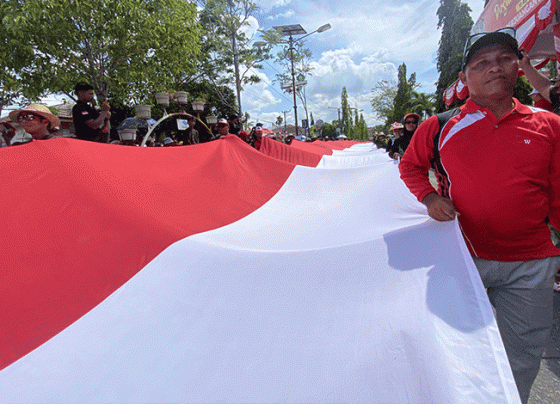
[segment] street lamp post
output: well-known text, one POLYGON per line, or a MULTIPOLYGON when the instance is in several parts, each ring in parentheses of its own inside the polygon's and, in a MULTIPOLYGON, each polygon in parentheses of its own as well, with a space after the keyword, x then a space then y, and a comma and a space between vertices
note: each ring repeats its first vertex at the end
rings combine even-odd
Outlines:
POLYGON ((308 34, 299 23, 295 25, 277 26, 273 28, 281 31, 284 36, 289 36, 288 42, 290 54, 291 66, 292 85, 293 99, 293 103, 295 122, 295 132, 297 137, 299 134, 298 125, 297 110, 296 87, 296 83, 293 52, 294 48, 294 43, 305 38, 310 35, 323 32, 331 28, 331 24, 326 24, 320 27, 316 30, 308 34), (301 37, 294 39, 292 35, 305 35, 301 37))

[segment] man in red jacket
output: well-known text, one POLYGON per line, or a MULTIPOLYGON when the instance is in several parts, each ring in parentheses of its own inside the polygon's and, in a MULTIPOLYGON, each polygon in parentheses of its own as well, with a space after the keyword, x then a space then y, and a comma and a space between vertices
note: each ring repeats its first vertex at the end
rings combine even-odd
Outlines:
POLYGON ((538 372, 541 358, 552 324, 553 277, 560 264, 560 251, 552 244, 546 218, 557 228, 560 224, 560 117, 552 113, 523 105, 513 96, 519 65, 519 54, 514 28, 471 36, 466 43, 460 80, 469 87, 470 97, 457 115, 450 119, 441 130, 437 117, 433 116, 420 125, 399 165, 401 177, 413 194, 426 205, 429 216, 438 221, 454 220, 457 216, 468 246, 496 312, 496 318, 522 401, 527 402, 532 384, 538 372), (428 180, 427 173, 436 159, 441 163, 437 172, 439 187, 436 193, 428 180))

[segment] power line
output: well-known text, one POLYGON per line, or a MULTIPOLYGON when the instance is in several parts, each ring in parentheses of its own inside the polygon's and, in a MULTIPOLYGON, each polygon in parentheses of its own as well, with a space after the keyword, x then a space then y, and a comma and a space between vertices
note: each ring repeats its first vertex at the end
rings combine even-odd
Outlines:
MULTIPOLYGON (((278 94, 288 101, 292 101, 290 99, 285 96, 283 92, 278 91, 273 85, 272 83, 268 81, 268 77, 264 76, 266 77, 266 79, 262 79, 263 82, 278 94)), ((257 73, 254 69, 254 68, 249 69, 251 70, 256 73, 257 73)))

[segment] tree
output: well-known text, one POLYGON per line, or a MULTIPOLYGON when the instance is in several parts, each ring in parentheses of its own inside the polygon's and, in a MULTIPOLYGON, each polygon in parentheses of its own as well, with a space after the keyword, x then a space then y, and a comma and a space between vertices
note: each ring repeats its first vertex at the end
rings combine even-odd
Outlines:
POLYGON ((514 88, 514 92, 513 96, 519 100, 522 104, 531 105, 533 104, 533 100, 530 94, 531 94, 533 88, 530 84, 526 77, 520 75, 517 79, 516 84, 514 88))
POLYGON ((397 92, 397 88, 395 83, 391 83, 381 79, 372 90, 372 97, 371 99, 372 109, 375 116, 379 121, 389 122, 390 118, 393 114, 394 102, 397 92))
POLYGON ((334 122, 330 124, 328 123, 324 123, 321 128, 321 137, 325 138, 334 139, 338 136, 337 130, 338 126, 338 121, 334 121, 334 122))
POLYGON ((357 112, 356 110, 356 124, 355 137, 356 139, 364 141, 364 140, 368 140, 369 136, 367 125, 363 116, 364 115, 360 113, 359 117, 358 119, 357 112))
MULTIPOLYGON (((260 68, 259 62, 271 57, 267 49, 251 47, 253 38, 247 36, 244 30, 249 24, 249 19, 258 8, 252 0, 199 0, 198 3, 201 8, 200 15, 200 21, 203 27, 202 46, 201 58, 198 63, 199 70, 198 78, 202 77, 214 84, 214 90, 220 95, 219 86, 226 84, 234 86, 237 103, 230 108, 239 115, 243 115, 241 96, 242 89, 244 84, 260 82, 260 78, 255 74, 250 74, 254 68, 260 68)), ((196 76, 190 79, 196 81, 196 76)))
POLYGON ((312 75, 312 70, 310 63, 312 57, 312 53, 309 49, 305 47, 305 41, 295 38, 292 42, 292 49, 289 45, 289 41, 286 41, 281 30, 272 29, 260 32, 263 40, 267 45, 266 50, 269 51, 278 45, 282 45, 282 50, 276 54, 274 62, 283 68, 276 74, 275 82, 279 83, 282 89, 292 95, 293 89, 292 80, 295 76, 296 95, 302 103, 307 117, 307 102, 305 90, 306 80, 307 75, 312 75), (292 64, 294 73, 292 77, 292 64))
POLYGON ((470 15, 471 10, 468 5, 457 0, 440 0, 440 6, 437 11, 438 21, 438 28, 442 28, 442 32, 437 53, 437 69, 440 74, 437 84, 436 91, 436 100, 435 111, 440 112, 446 108, 443 99, 443 94, 446 88, 456 81, 461 68, 462 55, 465 43, 469 35, 473 25, 473 21, 470 15))
POLYGON ((550 60, 545 67, 548 72, 548 75, 549 79, 554 80, 556 80, 558 77, 558 71, 557 62, 552 60, 550 60))
POLYGON ((404 63, 398 67, 398 85, 396 94, 393 103, 393 108, 392 113, 389 117, 389 122, 400 122, 407 112, 409 112, 411 106, 413 91, 417 88, 416 79, 416 75, 414 72, 407 80, 407 73, 406 64, 404 63))
POLYGON ((353 109, 354 113, 353 123, 352 132, 352 138, 355 139, 360 139, 362 134, 360 124, 358 111, 357 107, 353 109))
POLYGON ((281 116, 277 116, 275 124, 276 127, 279 128, 282 126, 283 122, 283 117, 281 116))
POLYGON ((20 87, 15 75, 15 73, 8 71, 0 72, 0 112, 8 105, 14 104, 20 96, 20 87))
MULTIPOLYGON (((0 26, 0 54, 4 55, 1 62, 0 75, 0 113, 5 106, 13 104, 22 96, 21 91, 21 85, 18 78, 18 72, 25 66, 30 63, 33 58, 33 51, 31 46, 18 40, 17 34, 15 35, 8 29, 6 24, 2 23, 0 26)), ((0 2, 0 22, 9 17, 9 10, 6 2, 0 2)))
POLYGON ((419 92, 413 91, 413 97, 411 101, 409 112, 414 112, 421 116, 424 119, 434 114, 434 94, 427 94, 419 92))
POLYGON ((351 109, 348 101, 348 97, 346 87, 343 87, 341 95, 341 108, 342 126, 343 134, 347 136, 348 138, 352 138, 352 126, 353 126, 351 109))
MULTIPOLYGON (((72 89, 77 81, 85 80, 91 83, 101 101, 110 95, 118 99, 143 98, 158 87, 163 88, 173 86, 178 76, 190 73, 194 70, 194 60, 198 52, 199 26, 196 20, 196 8, 192 3, 178 0, 4 0, 2 9, 7 38, 2 38, 23 46, 25 52, 31 52, 32 56, 19 71, 18 80, 21 84, 23 93, 30 97, 38 97, 47 93, 64 93, 73 97, 72 89)), ((8 67, 13 68, 13 64, 8 63, 8 67)))

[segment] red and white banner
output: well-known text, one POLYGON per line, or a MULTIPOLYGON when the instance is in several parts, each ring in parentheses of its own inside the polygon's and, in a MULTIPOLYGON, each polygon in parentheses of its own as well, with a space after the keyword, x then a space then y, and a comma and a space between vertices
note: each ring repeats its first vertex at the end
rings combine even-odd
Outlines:
POLYGON ((443 96, 446 106, 450 106, 456 98, 462 100, 469 96, 469 91, 467 86, 462 83, 458 78, 452 85, 445 90, 443 96))
POLYGON ((553 36, 551 35, 541 39, 533 51, 533 48, 541 31, 548 29, 550 35, 553 31, 550 25, 557 7, 557 0, 490 0, 473 28, 472 33, 485 32, 491 32, 506 27, 514 27, 517 31, 517 37, 520 48, 527 49, 530 53, 530 57, 543 57, 543 52, 550 56, 554 56, 553 36))
MULTIPOLYGON (((554 59, 558 60, 557 56, 559 48, 556 44, 558 35, 557 29, 553 29, 555 23, 554 18, 557 7, 557 0, 490 0, 474 26, 471 33, 492 32, 505 27, 516 27, 516 36, 519 44, 519 48, 527 50, 531 59, 554 59)), ((469 95, 467 87, 457 80, 444 91, 443 97, 446 105, 450 106, 455 99, 464 99, 469 95)))
POLYGON ((400 180, 397 164, 368 142, 343 149, 338 143, 314 145, 326 151, 314 167, 313 153, 277 143, 267 145, 263 154, 231 136, 222 140, 196 146, 169 148, 139 148, 99 144, 69 139, 53 139, 0 150, 3 253, 0 283, 0 402, 199 402, 372 402, 516 403, 520 402, 489 302, 456 222, 433 222, 400 180))

